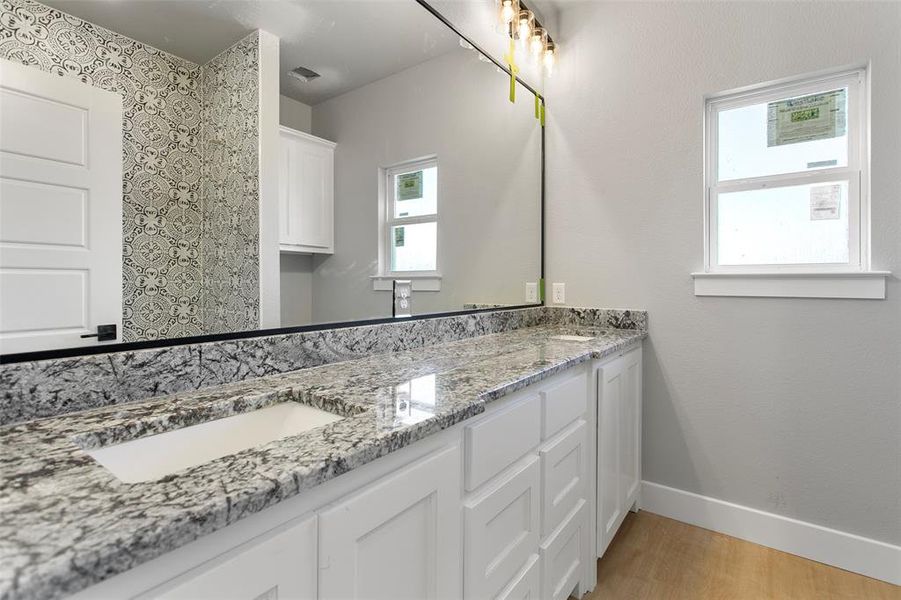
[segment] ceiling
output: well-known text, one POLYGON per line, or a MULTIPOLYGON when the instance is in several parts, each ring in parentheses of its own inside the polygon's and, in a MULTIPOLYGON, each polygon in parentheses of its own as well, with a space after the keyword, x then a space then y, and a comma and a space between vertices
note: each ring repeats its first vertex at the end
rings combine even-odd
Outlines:
POLYGON ((458 48, 458 38, 452 31, 413 0, 42 0, 45 4, 196 63, 203 64, 252 31, 262 29, 280 37, 281 94, 313 105, 458 48), (317 72, 322 76, 306 84, 286 76, 285 72, 301 65, 317 72))

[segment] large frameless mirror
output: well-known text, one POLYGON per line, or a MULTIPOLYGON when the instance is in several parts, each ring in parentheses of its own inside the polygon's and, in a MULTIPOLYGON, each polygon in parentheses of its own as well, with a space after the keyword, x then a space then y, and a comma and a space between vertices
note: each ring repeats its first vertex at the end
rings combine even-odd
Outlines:
POLYGON ((231 333, 389 318, 397 313, 396 291, 402 289, 404 314, 421 315, 537 303, 541 285, 542 125, 536 117, 532 92, 518 83, 518 102, 509 102, 509 76, 416 0, 385 1, 234 0, 227 2, 148 0, 4 0, 0 22, 0 353, 8 354, 231 333))

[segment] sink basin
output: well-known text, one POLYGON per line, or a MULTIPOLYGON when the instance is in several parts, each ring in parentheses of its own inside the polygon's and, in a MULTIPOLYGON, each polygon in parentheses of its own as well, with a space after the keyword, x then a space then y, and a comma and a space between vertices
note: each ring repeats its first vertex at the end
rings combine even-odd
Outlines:
POLYGON ((342 419, 343 417, 315 408, 294 402, 285 402, 260 409, 122 443, 85 451, 125 484, 157 480, 167 475, 282 438, 298 434, 342 419))

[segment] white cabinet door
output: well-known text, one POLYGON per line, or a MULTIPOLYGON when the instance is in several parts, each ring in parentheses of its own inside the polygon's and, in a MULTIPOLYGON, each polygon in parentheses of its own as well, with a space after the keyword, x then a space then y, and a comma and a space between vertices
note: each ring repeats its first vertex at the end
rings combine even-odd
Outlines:
POLYGON ((641 441, 642 351, 640 347, 627 353, 623 356, 621 416, 620 432, 621 436, 621 483, 622 505, 624 510, 629 510, 638 499, 641 477, 641 441))
POLYGON ((597 493, 598 511, 597 528, 598 556, 602 556, 624 516, 621 487, 621 420, 620 416, 624 383, 622 358, 617 358, 607 363, 598 369, 598 428, 597 493))
POLYGON ((280 135, 279 186, 279 218, 280 246, 283 252, 333 253, 334 167, 334 143, 283 127, 280 135))
MULTIPOLYGON (((480 600, 494 598, 503 590, 537 550, 539 539, 540 471, 538 457, 533 455, 518 463, 511 471, 490 484, 489 488, 465 504, 465 547, 464 551, 465 599, 470 600, 480 600)), ((513 431, 506 435, 516 435, 513 431)))
POLYGON ((461 467, 459 446, 455 445, 418 461, 320 513, 319 597, 324 600, 404 600, 457 599, 461 597, 461 467))
POLYGON ((122 97, 68 77, 61 77, 2 59, 0 63, 0 353, 11 353, 98 344, 97 338, 81 338, 97 331, 97 325, 115 325, 117 341, 121 341, 122 299, 122 97))
POLYGON ((313 516, 272 535, 264 534, 262 541, 252 540, 230 552, 221 559, 215 559, 158 588, 140 596, 139 599, 195 600, 315 600, 317 593, 316 567, 317 519, 313 516))

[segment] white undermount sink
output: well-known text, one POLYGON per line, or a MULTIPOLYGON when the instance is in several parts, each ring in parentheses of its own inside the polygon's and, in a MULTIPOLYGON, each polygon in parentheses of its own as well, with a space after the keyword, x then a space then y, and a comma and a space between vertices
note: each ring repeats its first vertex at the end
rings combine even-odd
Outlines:
POLYGON ((202 423, 101 448, 85 451, 125 484, 156 480, 173 473, 282 438, 299 434, 344 418, 323 410, 294 402, 285 402, 249 412, 202 423))

